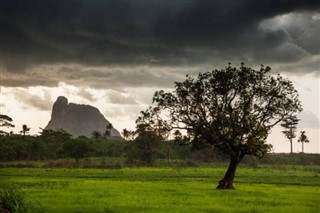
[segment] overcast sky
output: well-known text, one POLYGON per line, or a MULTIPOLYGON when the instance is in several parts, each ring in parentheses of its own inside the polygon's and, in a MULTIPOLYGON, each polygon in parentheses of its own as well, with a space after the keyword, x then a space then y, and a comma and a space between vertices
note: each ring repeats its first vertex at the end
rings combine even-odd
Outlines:
MULTIPOLYGON (((30 125, 32 134, 39 132, 39 127, 45 127, 49 120, 53 102, 62 94, 72 102, 92 105, 98 107, 108 120, 121 132, 123 128, 134 129, 134 122, 140 111, 150 106, 153 93, 159 89, 173 90, 173 81, 183 80, 186 74, 195 75, 199 73, 226 66, 228 62, 237 67, 242 62, 251 67, 257 67, 261 64, 272 67, 273 73, 281 73, 293 81, 300 94, 304 109, 300 115, 301 123, 298 130, 306 130, 311 143, 305 146, 307 152, 320 152, 319 143, 320 134, 319 119, 320 37, 320 1, 309 0, 211 0, 158 1, 148 0, 139 1, 57 0, 36 1, 32 0, 2 0, 0 4, 1 114, 6 114, 12 117, 16 126, 15 131, 20 131, 22 124, 30 125)), ((276 152, 289 151, 289 144, 280 132, 281 128, 275 128, 268 140, 273 144, 276 152)), ((301 151, 300 144, 294 144, 295 151, 301 151)))

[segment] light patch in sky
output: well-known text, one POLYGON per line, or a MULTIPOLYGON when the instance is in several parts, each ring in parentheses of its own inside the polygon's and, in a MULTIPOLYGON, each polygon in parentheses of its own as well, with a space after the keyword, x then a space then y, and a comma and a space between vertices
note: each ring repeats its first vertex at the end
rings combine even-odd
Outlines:
MULTIPOLYGON (((301 130, 302 131, 306 131, 306 134, 310 142, 311 143, 304 144, 304 152, 307 153, 320 153, 320 147, 319 142, 320 138, 319 133, 319 129, 309 128, 299 128, 298 126, 298 130, 296 133, 296 138, 293 139, 293 152, 301 152, 302 150, 301 143, 298 143, 297 141, 300 135, 301 130)), ((284 131, 283 130, 280 126, 277 126, 273 128, 272 132, 269 136, 268 138, 268 142, 273 145, 273 152, 282 153, 286 153, 290 152, 290 144, 289 139, 285 138, 284 134, 280 131, 284 131)))
POLYGON ((320 21, 320 14, 318 13, 316 13, 316 14, 312 16, 312 19, 316 21, 320 21))

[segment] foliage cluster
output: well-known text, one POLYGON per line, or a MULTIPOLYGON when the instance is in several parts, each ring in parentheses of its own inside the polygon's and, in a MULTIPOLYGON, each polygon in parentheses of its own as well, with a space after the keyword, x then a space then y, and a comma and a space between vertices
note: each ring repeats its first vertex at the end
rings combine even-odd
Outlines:
POLYGON ((123 153, 124 145, 124 141, 103 138, 98 140, 82 136, 75 138, 68 133, 62 130, 43 130, 39 136, 21 135, 10 134, 12 135, 1 136, 0 141, 0 161, 27 160, 54 160, 58 158, 62 158, 69 157, 77 160, 84 157, 101 156, 120 157, 123 153))
POLYGON ((26 195, 20 188, 11 186, 5 189, 0 189, 0 210, 7 211, 14 213, 29 213, 33 212, 33 205, 32 201, 28 199, 26 195))
POLYGON ((4 127, 8 128, 13 127, 15 126, 12 124, 13 119, 12 121, 12 118, 6 115, 0 114, 0 135, 4 135, 8 134, 7 132, 3 130, 4 127))
MULTIPOLYGON (((75 138, 63 130, 52 131, 54 130, 43 130, 40 136, 20 135, 11 135, 1 136, 0 141, 0 161, 46 161, 55 160, 63 158, 73 158, 77 161, 82 158, 103 157, 110 159, 114 158, 125 159, 125 164, 130 166, 139 165, 155 165, 157 159, 164 159, 168 162, 174 159, 200 161, 208 162, 223 158, 220 154, 209 148, 200 150, 193 151, 190 144, 181 145, 173 141, 164 141, 156 134, 143 130, 138 134, 134 140, 126 141, 122 139, 102 138, 88 138, 83 136, 75 138)), ((73 163, 63 163, 48 163, 49 167, 56 165, 76 165, 73 163)))
MULTIPOLYGON (((196 166, 224 164, 228 161, 227 157, 221 154, 209 146, 197 149, 191 144, 180 144, 180 141, 169 140, 160 142, 158 135, 153 135, 155 140, 149 140, 153 138, 146 135, 142 135, 135 140, 131 141, 127 141, 119 139, 103 138, 97 139, 83 137, 73 138, 64 132, 58 131, 48 131, 39 136, 8 135, 0 138, 0 159, 2 167, 12 166, 15 167, 73 167, 96 168, 119 168, 129 166, 196 166)), ((270 153, 261 159, 251 156, 247 156, 243 159, 243 163, 247 165, 256 166, 260 164, 281 165, 316 165, 320 163, 320 154, 305 154, 301 153, 285 154, 276 154, 270 153)))

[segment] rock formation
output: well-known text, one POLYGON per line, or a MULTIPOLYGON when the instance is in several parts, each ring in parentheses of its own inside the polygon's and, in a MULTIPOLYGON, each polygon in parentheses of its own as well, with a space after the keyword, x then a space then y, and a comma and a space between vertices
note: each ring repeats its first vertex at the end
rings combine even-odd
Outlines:
MULTIPOLYGON (((90 138, 93 131, 97 131, 104 135, 107 125, 110 124, 100 112, 98 109, 92 106, 79 104, 69 103, 66 97, 60 96, 53 105, 51 119, 45 129, 51 129, 53 130, 62 129, 66 131, 74 136, 78 136, 82 135, 90 138)), ((121 137, 118 131, 112 127, 110 137, 121 137)))

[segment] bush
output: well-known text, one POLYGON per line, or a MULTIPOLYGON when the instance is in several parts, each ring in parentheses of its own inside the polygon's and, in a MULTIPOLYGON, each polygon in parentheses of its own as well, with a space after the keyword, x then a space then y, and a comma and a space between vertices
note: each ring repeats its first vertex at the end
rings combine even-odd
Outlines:
POLYGON ((24 192, 22 192, 19 188, 11 187, 7 189, 0 189, 0 199, 1 209, 6 210, 13 213, 27 213, 32 212, 33 208, 33 206, 31 200, 27 199, 27 198, 24 192))

